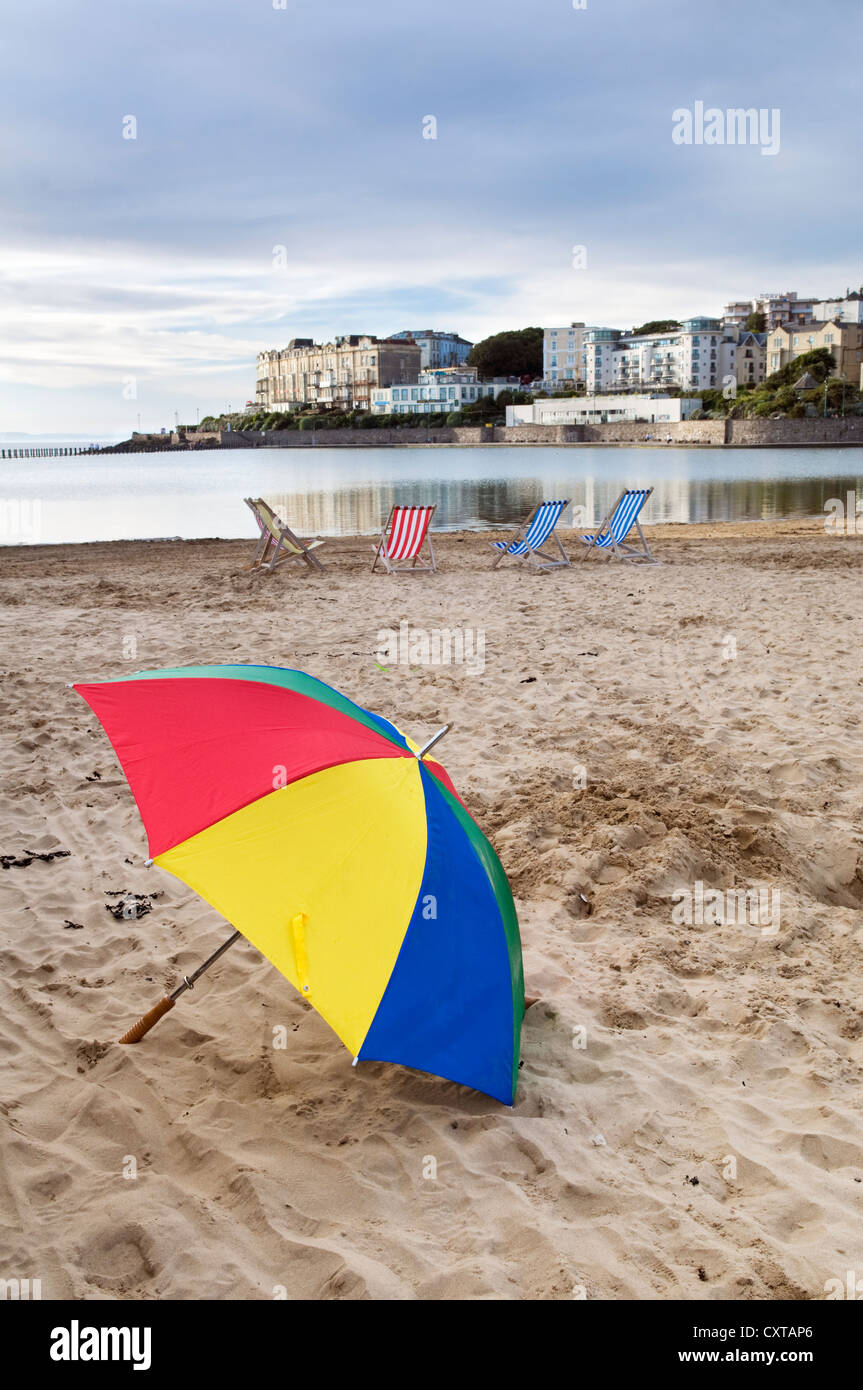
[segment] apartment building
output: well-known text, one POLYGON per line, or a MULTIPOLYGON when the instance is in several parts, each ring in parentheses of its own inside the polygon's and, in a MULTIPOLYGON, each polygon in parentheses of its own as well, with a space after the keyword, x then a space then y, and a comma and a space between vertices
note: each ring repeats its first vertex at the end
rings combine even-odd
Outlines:
POLYGON ((737 341, 724 331, 720 319, 696 317, 684 321, 680 329, 658 334, 633 336, 610 328, 589 328, 584 331, 583 370, 587 391, 593 394, 611 391, 633 391, 679 389, 721 389, 729 377, 736 380, 737 341))
POLYGON ((735 301, 725 306, 722 323, 727 328, 743 328, 749 315, 755 311, 765 315, 765 327, 768 331, 782 323, 803 324, 816 317, 815 308, 817 301, 815 297, 801 297, 795 292, 764 292, 749 301, 735 301))
POLYGON ((842 299, 827 301, 820 301, 815 304, 813 316, 815 320, 826 322, 837 318, 843 322, 857 324, 863 323, 863 294, 855 292, 846 292, 846 296, 842 299))
POLYGON ((766 380, 767 334, 748 331, 740 331, 737 336, 736 365, 736 378, 738 386, 756 387, 766 380))
POLYGON ((473 344, 467 340, 462 339, 457 333, 432 330, 407 330, 389 335, 392 341, 401 341, 412 340, 420 346, 422 355, 420 365, 421 370, 428 370, 457 367, 465 364, 473 344))
POLYGON ((475 370, 438 369, 421 372, 412 384, 378 389, 373 392, 371 409, 374 414, 428 414, 454 411, 485 396, 497 396, 504 390, 518 389, 518 383, 506 381, 479 382, 475 370))
POLYGON ((765 325, 768 332, 781 324, 802 325, 812 320, 816 297, 801 298, 794 292, 773 294, 763 294, 755 301, 755 307, 765 315, 765 325))
POLYGON ((753 310, 753 304, 752 300, 731 302, 724 307, 722 322, 725 329, 744 329, 746 321, 753 310))
POLYGON ((559 382, 572 383, 583 382, 584 348, 585 323, 575 322, 564 327, 546 328, 543 332, 543 365, 542 380, 546 389, 554 389, 559 382))
POLYGON ((813 321, 803 326, 781 325, 767 335, 767 373, 772 374, 804 354, 816 348, 830 348, 835 364, 833 374, 857 385, 863 362, 863 324, 842 322, 834 319, 826 322, 813 321))
POLYGON ((369 335, 348 335, 325 344, 316 344, 310 339, 293 339, 285 349, 261 352, 257 358, 256 402, 259 408, 269 410, 292 410, 309 404, 342 410, 370 408, 372 390, 378 387, 416 380, 421 365, 421 348, 411 340, 380 339, 369 335))

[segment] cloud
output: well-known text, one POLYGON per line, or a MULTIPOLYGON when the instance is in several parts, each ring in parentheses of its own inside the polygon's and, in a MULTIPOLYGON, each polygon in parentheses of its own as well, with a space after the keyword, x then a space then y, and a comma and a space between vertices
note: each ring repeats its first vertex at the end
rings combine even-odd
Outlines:
POLYGON ((854 69, 834 57, 859 47, 861 13, 836 0, 823 0, 816 26, 802 0, 783 5, 780 31, 772 14, 735 0, 711 9, 676 0, 591 0, 578 12, 567 1, 443 0, 432 11, 394 0, 290 0, 283 11, 264 0, 151 0, 143 7, 94 0, 43 0, 4 19, 9 68, 0 90, 0 118, 11 135, 0 150, 1 428, 28 428, 15 413, 15 386, 53 429, 86 408, 85 428, 119 416, 117 379, 137 374, 154 425, 201 402, 209 409, 254 393, 254 352, 302 336, 438 325, 474 338, 505 327, 580 319, 622 326, 668 313, 719 312, 725 300, 775 286, 829 294, 861 279, 856 233, 863 201, 856 169, 854 69), (671 112, 698 99, 714 105, 782 108, 782 153, 768 161, 752 148, 674 146, 671 112), (574 244, 587 246, 587 270, 571 268, 574 244), (437 140, 422 139, 423 116, 437 117, 437 140), (126 115, 137 119, 137 140, 121 137, 126 115), (287 248, 287 269, 272 265, 276 245, 287 248))

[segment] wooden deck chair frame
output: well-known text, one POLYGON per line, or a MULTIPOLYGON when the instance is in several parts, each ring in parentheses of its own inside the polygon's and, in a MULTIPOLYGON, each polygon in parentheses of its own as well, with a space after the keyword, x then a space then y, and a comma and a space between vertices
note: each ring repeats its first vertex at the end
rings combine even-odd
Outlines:
MULTIPOLYGON (((509 557, 515 559, 527 559, 529 564, 539 570, 571 566, 571 561, 563 547, 557 531, 564 510, 569 504, 568 499, 550 534, 542 543, 543 547, 553 539, 557 545, 561 559, 555 559, 541 548, 534 550, 529 544, 525 553, 509 557)), ((540 502, 535 507, 525 523, 506 544, 505 548, 499 551, 491 568, 495 569, 508 554, 511 546, 521 540, 526 540, 526 535, 537 514, 545 502, 540 502)))
POLYGON ((261 536, 249 569, 254 572, 266 571, 271 572, 281 563, 292 560, 304 560, 312 571, 323 572, 325 568, 313 553, 313 549, 324 542, 320 538, 305 545, 281 520, 269 505, 263 499, 244 498, 245 502, 252 512, 261 531, 261 536))
POLYGON ((639 517, 642 509, 646 504, 654 489, 624 489, 589 542, 582 537, 584 544, 582 560, 595 548, 608 559, 613 558, 655 564, 662 563, 652 555, 642 529, 639 517), (629 546, 617 540, 611 531, 611 522, 624 498, 629 492, 645 492, 643 501, 626 535, 629 536, 634 526, 641 541, 641 548, 629 546), (610 535, 611 545, 605 547, 597 546, 597 542, 606 531, 610 535))
POLYGON ((392 506, 386 522, 383 528, 379 542, 372 544, 376 554, 370 571, 374 573, 380 560, 383 564, 387 573, 395 575, 400 574, 426 574, 436 572, 436 563, 431 536, 431 527, 437 504, 430 504, 430 512, 422 544, 414 557, 410 565, 393 564, 387 552, 387 535, 396 511, 409 509, 403 504, 397 504, 392 506), (418 565, 423 549, 427 545, 429 563, 418 565))

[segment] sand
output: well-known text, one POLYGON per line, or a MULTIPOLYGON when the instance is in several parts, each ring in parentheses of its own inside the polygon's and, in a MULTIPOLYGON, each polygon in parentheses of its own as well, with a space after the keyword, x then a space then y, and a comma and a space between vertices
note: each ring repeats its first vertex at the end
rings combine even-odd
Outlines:
POLYGON ((830 538, 818 522, 652 528, 648 536, 663 565, 636 569, 594 561, 551 574, 490 570, 489 536, 441 536, 437 577, 401 581, 369 574, 369 538, 326 542, 324 578, 293 570, 258 579, 243 573, 252 542, 147 543, 8 549, 0 553, 2 712, 0 854, 21 861, 0 871, 0 1155, 0 1277, 41 1278, 43 1298, 271 1299, 282 1288, 290 1298, 823 1299, 826 1281, 863 1271, 860 958, 863 882, 860 602, 863 538, 830 538), (515 1108, 430 1076, 352 1059, 326 1025, 248 944, 237 945, 136 1049, 114 1045, 121 1032, 226 937, 225 922, 172 877, 143 865, 147 842, 126 783, 95 717, 64 682, 112 677, 151 667, 224 660, 305 668, 421 739, 453 720, 439 755, 507 868, 520 915, 528 988, 542 997, 526 1016, 515 1108), (485 668, 376 665, 380 632, 406 620, 416 628, 472 627, 485 635, 485 668), (781 926, 674 922, 674 892, 701 881, 707 889, 757 885, 781 894, 781 926), (105 911, 125 893, 145 894, 152 911, 130 922, 105 911), (277 1024, 287 1028, 287 1048, 271 1045, 277 1024))

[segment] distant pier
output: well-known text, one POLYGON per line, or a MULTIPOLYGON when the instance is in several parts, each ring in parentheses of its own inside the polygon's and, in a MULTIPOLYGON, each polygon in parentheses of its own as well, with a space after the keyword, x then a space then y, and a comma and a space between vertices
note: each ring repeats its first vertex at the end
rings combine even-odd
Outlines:
POLYGON ((48 446, 44 447, 12 447, 0 449, 0 459, 31 459, 47 457, 74 456, 93 453, 96 450, 90 447, 75 446, 61 447, 48 446))

